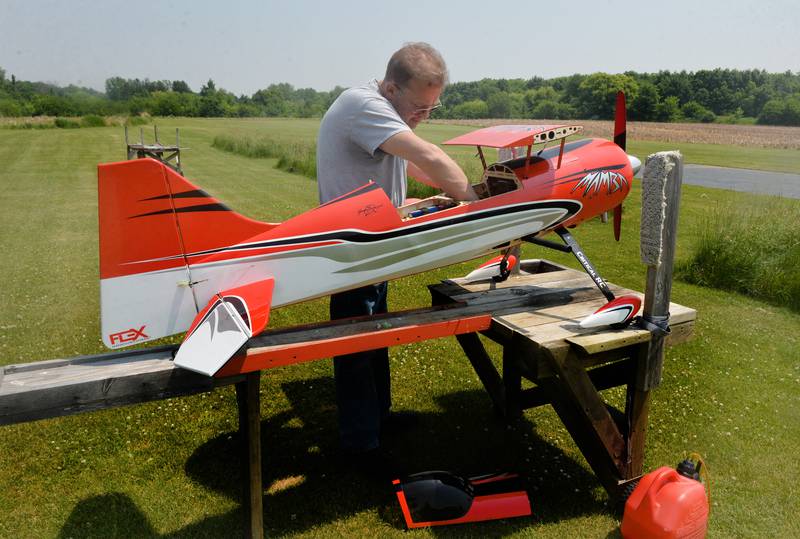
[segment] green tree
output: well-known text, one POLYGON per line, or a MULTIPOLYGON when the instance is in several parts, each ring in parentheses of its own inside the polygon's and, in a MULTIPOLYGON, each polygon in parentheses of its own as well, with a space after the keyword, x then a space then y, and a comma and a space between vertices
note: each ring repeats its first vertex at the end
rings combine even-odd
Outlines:
POLYGON ((681 113, 678 96, 668 96, 657 105, 656 110, 656 119, 660 121, 671 122, 679 121, 681 118, 681 113))
POLYGON ((47 116, 72 116, 77 115, 72 103, 65 97, 54 95, 38 95, 33 102, 33 115, 38 116, 42 115, 47 116))
POLYGON ((200 94, 202 96, 210 96, 215 95, 217 91, 216 86, 213 80, 209 79, 206 84, 201 87, 200 94))
POLYGON ((670 96, 675 96, 678 100, 678 104, 691 100, 693 94, 692 81, 688 73, 684 71, 673 73, 666 71, 662 71, 655 75, 653 81, 656 85, 663 100, 670 96))
POLYGON ((226 109, 224 101, 217 93, 213 95, 200 96, 198 111, 199 116, 204 117, 221 117, 226 116, 226 109))
POLYGON ((451 112, 451 117, 458 119, 472 119, 485 118, 489 117, 489 108, 484 100, 476 99, 462 103, 454 107, 451 112))
POLYGON ((603 72, 592 74, 581 82, 578 89, 579 111, 588 118, 612 119, 614 115, 617 91, 621 91, 625 93, 627 100, 631 102, 635 101, 638 95, 638 84, 635 79, 627 75, 611 75, 603 72))
POLYGON ((266 89, 258 90, 252 97, 253 102, 261 106, 266 116, 274 117, 281 116, 286 116, 289 108, 289 102, 284 98, 282 90, 272 85, 266 89))
POLYGON ((171 91, 179 93, 192 93, 192 92, 189 86, 185 81, 181 80, 176 80, 171 82, 171 91))
POLYGON ((714 121, 716 117, 712 111, 704 107, 696 101, 689 101, 681 106, 681 112, 684 118, 692 121, 696 121, 706 123, 710 123, 714 121))
POLYGON ((498 91, 491 94, 488 98, 486 102, 488 109, 489 116, 493 118, 510 118, 512 115, 512 102, 510 94, 505 91, 498 91))
POLYGON ((191 93, 167 92, 155 92, 151 95, 150 102, 150 111, 153 115, 160 116, 185 116, 190 117, 199 115, 199 101, 203 99, 191 93))
POLYGON ((577 114, 575 108, 571 105, 567 103, 563 103, 552 101, 540 101, 532 112, 531 117, 537 119, 545 119, 566 120, 575 118, 577 114))
POLYGON ((18 117, 24 115, 22 105, 15 100, 8 98, 0 98, 0 117, 18 117))
POLYGON ((149 95, 151 90, 152 84, 148 79, 142 80, 138 79, 126 79, 119 77, 113 77, 106 80, 105 87, 107 97, 112 100, 121 101, 130 99, 134 97, 143 97, 149 95))
POLYGON ((537 88, 528 90, 523 94, 523 104, 525 116, 537 118, 541 117, 534 113, 537 107, 542 103, 547 102, 555 104, 559 101, 559 96, 557 91, 551 86, 541 86, 537 88))
POLYGON ((787 97, 772 99, 765 104, 758 118, 758 123, 762 124, 775 125, 800 126, 800 96, 787 97))
POLYGON ((645 121, 654 121, 657 117, 657 108, 660 101, 660 97, 658 89, 656 85, 649 81, 643 81, 639 83, 639 91, 637 96, 633 99, 629 101, 628 110, 629 110, 631 119, 645 121))

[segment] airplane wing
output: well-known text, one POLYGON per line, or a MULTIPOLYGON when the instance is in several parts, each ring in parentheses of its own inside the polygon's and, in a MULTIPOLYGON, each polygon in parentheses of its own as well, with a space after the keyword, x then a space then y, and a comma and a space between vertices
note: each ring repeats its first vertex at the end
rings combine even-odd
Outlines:
POLYGON ((210 376, 214 375, 244 344, 249 338, 262 332, 268 323, 274 280, 270 278, 221 292, 213 296, 207 305, 195 318, 174 359, 175 365, 210 376))
POLYGON ((582 131, 583 127, 578 125, 557 125, 498 125, 477 130, 454 138, 443 143, 447 145, 457 145, 480 146, 499 148, 526 146, 561 139, 582 131))

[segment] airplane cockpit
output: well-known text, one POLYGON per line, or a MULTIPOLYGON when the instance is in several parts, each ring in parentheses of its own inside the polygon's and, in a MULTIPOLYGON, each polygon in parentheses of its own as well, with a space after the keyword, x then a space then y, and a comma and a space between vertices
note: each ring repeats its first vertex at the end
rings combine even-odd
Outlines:
MULTIPOLYGON (((536 144, 560 141, 560 147, 548 149, 548 153, 558 150, 558 160, 556 168, 560 168, 564 151, 564 145, 566 138, 583 130, 582 126, 574 125, 508 125, 489 127, 460 136, 445 142, 446 145, 476 145, 484 169, 481 182, 471 185, 480 200, 511 192, 522 188, 519 173, 523 178, 528 177, 534 167, 552 156, 543 157, 531 153, 532 146, 536 144), (505 148, 527 146, 527 155, 510 160, 497 162, 487 165, 482 147, 505 148)), ((398 208, 402 220, 412 219, 464 204, 469 202, 458 202, 442 193, 398 208)))
MULTIPOLYGON (((472 184, 473 189, 480 200, 520 189, 522 185, 514 171, 504 163, 494 163, 485 169, 480 183, 472 184)), ((439 194, 398 208, 401 218, 405 220, 420 217, 462 204, 443 194, 439 194)))

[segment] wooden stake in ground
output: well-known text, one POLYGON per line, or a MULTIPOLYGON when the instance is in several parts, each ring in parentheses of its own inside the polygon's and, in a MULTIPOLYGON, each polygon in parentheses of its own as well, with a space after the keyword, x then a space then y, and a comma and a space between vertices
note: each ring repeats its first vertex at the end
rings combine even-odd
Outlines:
POLYGON ((646 326, 652 323, 652 334, 650 342, 640 347, 637 359, 635 378, 627 393, 625 412, 628 430, 628 443, 626 449, 626 477, 631 479, 641 475, 642 471, 651 390, 661 384, 665 331, 668 327, 670 299, 683 167, 683 159, 679 151, 654 153, 647 158, 643 180, 643 190, 640 249, 642 262, 648 266, 644 305, 642 317, 646 326))
MULTIPOLYGON (((679 151, 654 153, 647 158, 643 182, 643 195, 641 229, 641 261, 648 266, 643 315, 644 321, 667 328, 676 241, 683 168, 683 158, 679 151)), ((661 384, 664 343, 664 334, 655 330, 646 355, 641 359, 644 363, 637 377, 637 389, 650 390, 661 384)))

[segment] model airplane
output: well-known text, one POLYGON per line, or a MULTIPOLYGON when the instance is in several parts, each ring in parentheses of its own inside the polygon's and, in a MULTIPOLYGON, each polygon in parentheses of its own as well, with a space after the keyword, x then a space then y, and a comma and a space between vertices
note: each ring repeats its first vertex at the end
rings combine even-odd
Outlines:
MULTIPOLYGON (((265 329, 271 309, 496 253, 524 240, 573 252, 611 303, 583 322, 586 326, 625 323, 639 310, 638 298, 615 298, 566 229, 614 209, 615 232, 618 238, 622 205, 640 160, 626 154, 624 98, 619 98, 614 142, 601 139, 583 139, 565 144, 565 138, 582 131, 578 125, 514 125, 483 128, 444 143, 476 146, 484 166, 483 181, 473 186, 480 200, 459 203, 442 194, 396 209, 382 189, 372 182, 346 195, 278 224, 259 222, 236 213, 159 161, 144 159, 98 165, 102 336, 107 347, 118 348, 188 331, 175 359, 176 365, 213 376, 248 339, 265 329), (481 147, 501 148, 527 146, 527 156, 487 165, 481 147), (554 230, 566 245, 548 242, 539 238, 554 230), (559 142, 561 144, 532 153, 534 144, 559 142)), ((512 262, 507 249, 482 276, 505 277, 512 262)))

